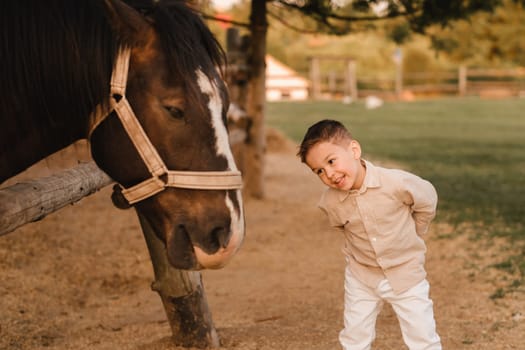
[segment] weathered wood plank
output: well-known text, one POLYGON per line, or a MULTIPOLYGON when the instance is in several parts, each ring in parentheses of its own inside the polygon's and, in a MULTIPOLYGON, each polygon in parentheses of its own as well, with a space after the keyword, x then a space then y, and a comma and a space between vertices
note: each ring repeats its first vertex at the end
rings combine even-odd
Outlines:
POLYGON ((94 162, 88 162, 71 169, 66 170, 49 177, 26 181, 4 188, 0 190, 0 236, 8 233, 25 224, 39 220, 51 213, 69 204, 74 203, 113 182, 110 177, 97 167, 94 162))

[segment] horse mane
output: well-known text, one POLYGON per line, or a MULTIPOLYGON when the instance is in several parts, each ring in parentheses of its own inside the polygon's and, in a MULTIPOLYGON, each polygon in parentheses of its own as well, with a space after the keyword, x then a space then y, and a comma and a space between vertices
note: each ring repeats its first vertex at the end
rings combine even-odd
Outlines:
POLYGON ((19 135, 32 129, 44 129, 66 127, 72 118, 86 118, 95 104, 107 98, 109 94, 109 81, 117 49, 121 44, 112 31, 109 23, 103 14, 105 10, 102 2, 94 1, 14 1, 3 1, 0 17, 0 55, 3 61, 0 67, 0 92, 1 124, 14 129, 10 131, 19 135))
POLYGON ((195 69, 199 67, 203 69, 204 73, 209 74, 218 67, 223 67, 225 60, 225 53, 219 43, 202 20, 201 16, 197 10, 189 6, 187 2, 180 0, 123 0, 126 4, 152 19, 161 39, 165 53, 169 55, 179 65, 173 65, 169 67, 176 67, 178 73, 184 76, 195 71, 195 69), (202 59, 203 55, 210 58, 209 62, 202 59))
MULTIPOLYGON (((116 32, 110 21, 104 1, 84 0, 62 0, 40 1, 14 0, 0 2, 0 56, 2 60, 0 67, 0 124, 7 129, 8 137, 0 141, 0 152, 9 147, 8 138, 37 130, 53 129, 70 133, 72 141, 84 132, 85 120, 96 105, 107 102, 110 90, 109 83, 114 61, 120 46, 132 46, 136 44, 130 41, 130 34, 116 32), (65 130, 75 124, 76 130, 65 130)), ((156 28, 165 52, 174 64, 169 66, 178 77, 193 77, 196 69, 201 68, 210 78, 216 75, 216 67, 223 67, 225 56, 223 50, 197 13, 182 1, 126 0, 126 4, 148 17, 156 28)), ((197 96, 194 79, 184 79, 190 96, 197 96)), ((115 4, 120 0, 107 0, 115 4)))
POLYGON ((203 21, 201 16, 197 10, 189 6, 187 2, 179 0, 124 0, 124 2, 152 19, 159 35, 164 51, 170 62, 177 62, 168 66, 174 76, 183 78, 185 83, 187 98, 191 104, 197 106, 201 105, 198 101, 200 91, 193 78, 196 70, 201 69, 210 79, 214 79, 219 68, 219 73, 223 76, 226 62, 226 54, 220 44, 203 21))

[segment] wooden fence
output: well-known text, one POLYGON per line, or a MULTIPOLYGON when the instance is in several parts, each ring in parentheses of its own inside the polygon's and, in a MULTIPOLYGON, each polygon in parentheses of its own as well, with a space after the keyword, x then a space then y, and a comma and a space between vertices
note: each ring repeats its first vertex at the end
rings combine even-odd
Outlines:
MULTIPOLYGON (((42 219, 47 215, 67 205, 74 203, 91 194, 113 183, 110 177, 98 168, 96 164, 85 155, 87 145, 84 139, 81 143, 72 145, 65 149, 56 153, 36 164, 25 172, 1 184, 0 189, 0 237, 14 231, 23 225, 42 219), (80 158, 84 158, 82 163, 69 168, 71 154, 78 154, 78 150, 71 150, 78 146, 84 151, 80 158), (50 170, 46 161, 52 157, 60 163, 57 169, 50 170)), ((138 218, 145 238, 152 263, 155 277, 152 288, 161 298, 172 333, 172 339, 175 345, 197 348, 219 348, 220 341, 212 320, 205 293, 200 272, 175 269, 169 264, 164 243, 159 240, 146 219, 137 211, 138 218)))
POLYGON ((325 72, 321 75, 313 65, 314 71, 309 73, 312 80, 311 99, 329 99, 350 95, 362 97, 373 95, 385 98, 403 98, 407 96, 437 96, 448 95, 494 97, 525 97, 525 68, 495 69, 478 69, 461 66, 456 70, 448 71, 435 71, 402 73, 399 69, 395 74, 385 75, 359 75, 359 69, 348 69, 344 72, 337 73, 333 72, 325 72), (349 81, 355 81, 354 87, 349 90, 349 81))

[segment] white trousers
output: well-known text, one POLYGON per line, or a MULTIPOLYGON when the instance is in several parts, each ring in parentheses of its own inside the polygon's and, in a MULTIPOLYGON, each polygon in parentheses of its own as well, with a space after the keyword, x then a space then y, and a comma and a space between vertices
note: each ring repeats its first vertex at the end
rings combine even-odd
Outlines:
POLYGON ((398 294, 394 293, 389 283, 386 279, 380 282, 376 289, 371 288, 363 284, 353 277, 347 267, 345 273, 344 320, 344 328, 339 335, 339 340, 344 350, 369 350, 375 338, 375 331, 376 319, 385 301, 391 304, 398 318, 404 342, 410 350, 442 350, 440 339, 437 333, 433 313, 433 303, 429 297, 429 284, 426 279, 405 292, 398 294))

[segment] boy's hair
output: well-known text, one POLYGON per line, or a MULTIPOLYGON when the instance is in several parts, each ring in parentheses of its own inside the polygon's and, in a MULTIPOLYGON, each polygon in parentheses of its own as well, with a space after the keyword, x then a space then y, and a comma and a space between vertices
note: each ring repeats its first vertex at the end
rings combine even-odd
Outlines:
POLYGON ((318 122, 309 127, 301 143, 297 154, 303 163, 306 163, 306 157, 309 150, 315 145, 321 142, 329 142, 341 145, 347 145, 352 139, 352 135, 340 121, 326 119, 318 122))

